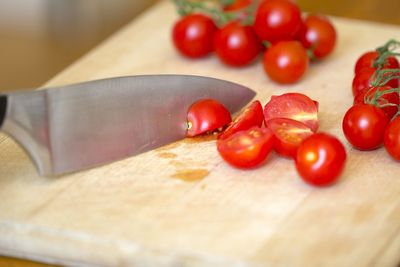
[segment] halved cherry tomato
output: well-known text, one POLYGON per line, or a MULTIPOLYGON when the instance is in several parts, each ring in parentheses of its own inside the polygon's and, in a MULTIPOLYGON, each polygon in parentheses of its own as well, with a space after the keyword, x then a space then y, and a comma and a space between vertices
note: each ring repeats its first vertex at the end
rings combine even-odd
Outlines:
POLYGON ((313 185, 322 186, 330 185, 336 181, 344 169, 346 158, 346 152, 342 143, 335 137, 331 135, 323 133, 317 133, 304 140, 298 149, 296 159, 296 167, 298 172, 304 181, 313 185))
POLYGON ((252 27, 248 26, 242 26, 239 22, 235 21, 226 25, 222 28, 216 33, 214 42, 215 52, 221 61, 228 65, 235 66, 243 66, 252 63, 259 55, 263 48, 262 44, 255 33, 252 27))
POLYGON ((398 116, 388 124, 384 134, 384 146, 387 152, 391 155, 393 159, 400 161, 400 116, 398 116))
POLYGON ((334 48, 336 43, 336 31, 333 25, 327 17, 321 15, 311 14, 306 17, 304 21, 305 26, 300 32, 300 40, 304 47, 311 49, 313 55, 316 59, 320 59, 324 58, 330 54, 334 48))
POLYGON ((384 132, 389 120, 385 113, 380 109, 372 105, 364 104, 359 104, 351 107, 346 113, 343 119, 342 126, 343 131, 346 138, 352 146, 360 150, 372 150, 377 148, 381 146, 383 141, 384 132))
POLYGON ((303 76, 307 70, 309 65, 309 59, 307 53, 305 49, 300 42, 296 41, 280 41, 268 48, 264 55, 263 62, 264 70, 270 79, 274 81, 279 83, 286 84, 294 83, 300 80, 303 76))
POLYGON ((270 129, 254 127, 248 130, 237 132, 226 139, 219 139, 217 142, 217 148, 219 153, 224 160, 234 167, 246 169, 255 167, 261 164, 267 157, 272 150, 273 146, 273 135, 270 129))
MULTIPOLYGON (((373 65, 375 61, 379 56, 379 53, 376 51, 368 51, 361 55, 357 60, 355 66, 355 72, 356 74, 360 72, 363 68, 372 68, 376 69, 373 65)), ((391 69, 400 68, 398 60, 394 57, 390 56, 386 59, 386 63, 383 68, 387 69, 391 69)))
POLYGON ((235 133, 239 131, 247 130, 255 126, 261 127, 264 120, 263 109, 260 101, 256 100, 250 104, 236 119, 231 122, 228 126, 218 137, 220 139, 225 139, 235 133))
POLYGON ((318 117, 318 111, 316 103, 306 95, 299 93, 287 93, 277 96, 272 96, 270 101, 265 105, 264 110, 264 115, 266 124, 271 118, 287 118, 302 122, 308 126, 313 132, 317 131, 319 126, 318 117))
POLYGON ((214 35, 217 30, 216 26, 212 19, 202 14, 192 14, 183 17, 174 25, 172 33, 173 42, 175 46, 181 54, 191 58, 196 58, 203 57, 207 55, 213 51, 213 41, 214 35))
POLYGON ((263 0, 257 10, 254 24, 254 28, 261 40, 266 40, 273 43, 284 40, 293 40, 297 35, 302 23, 300 8, 292 1, 286 0, 263 0))
POLYGON ((231 122, 231 117, 230 113, 224 105, 217 101, 212 99, 203 99, 196 102, 190 106, 188 111, 187 118, 188 129, 187 132, 187 136, 191 137, 208 132, 213 131, 226 125, 231 122))
POLYGON ((298 121, 286 118, 274 118, 267 121, 267 127, 271 130, 274 135, 274 148, 277 153, 281 155, 286 157, 295 158, 298 148, 304 139, 305 139, 314 133, 307 125, 298 121))
MULTIPOLYGON (((391 93, 385 94, 380 97, 377 102, 380 105, 384 105, 391 104, 395 106, 390 106, 382 107, 382 109, 390 119, 398 112, 398 107, 400 103, 400 100, 399 95, 396 91, 391 93)), ((374 97, 377 91, 379 92, 383 92, 392 89, 390 86, 380 86, 382 87, 377 87, 367 88, 358 93, 354 99, 353 105, 354 104, 369 104, 365 100, 369 101, 373 100, 374 97)))

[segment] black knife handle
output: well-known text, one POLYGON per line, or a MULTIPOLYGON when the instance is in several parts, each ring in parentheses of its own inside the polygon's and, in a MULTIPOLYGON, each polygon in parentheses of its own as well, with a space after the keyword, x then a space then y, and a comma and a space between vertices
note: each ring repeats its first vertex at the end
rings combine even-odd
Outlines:
POLYGON ((7 96, 5 95, 0 95, 0 130, 2 126, 6 116, 7 104, 7 96))

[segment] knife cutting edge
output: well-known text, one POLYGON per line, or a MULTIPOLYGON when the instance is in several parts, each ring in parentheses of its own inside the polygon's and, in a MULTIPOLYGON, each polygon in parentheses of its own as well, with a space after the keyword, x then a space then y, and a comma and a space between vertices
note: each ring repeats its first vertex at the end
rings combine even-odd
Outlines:
POLYGON ((255 96, 255 92, 248 88, 238 84, 213 78, 187 75, 140 75, 105 79, 45 89, 10 93, 0 95, 0 129, 18 142, 30 156, 40 175, 57 175, 89 168, 141 153, 184 138, 186 134, 186 118, 188 107, 197 100, 204 98, 212 98, 221 102, 233 113, 241 109, 255 96))

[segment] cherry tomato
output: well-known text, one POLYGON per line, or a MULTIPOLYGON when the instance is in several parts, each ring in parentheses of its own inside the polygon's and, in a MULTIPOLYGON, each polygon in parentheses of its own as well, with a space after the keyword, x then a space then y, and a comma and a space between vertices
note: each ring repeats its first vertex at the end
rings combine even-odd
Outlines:
POLYGON ((384 146, 387 152, 390 154, 393 159, 398 160, 400 161, 400 116, 397 116, 396 118, 389 123, 385 131, 384 136, 384 146))
MULTIPOLYGON (((364 68, 374 68, 373 64, 375 60, 379 57, 379 53, 376 51, 368 51, 361 55, 357 60, 355 66, 355 73, 361 72, 360 71, 364 68)), ((391 69, 400 68, 399 63, 395 57, 391 56, 389 56, 386 60, 386 65, 385 63, 384 68, 391 69)))
POLYGON ((364 68, 364 69, 356 74, 355 75, 352 82, 352 88, 353 96, 355 96, 360 92, 371 87, 371 82, 372 84, 371 78, 373 75, 375 71, 375 69, 371 68, 364 68))
POLYGON ((294 83, 300 80, 305 73, 308 68, 309 64, 309 59, 306 51, 303 47, 300 42, 296 41, 282 41, 273 45, 266 51, 264 55, 263 62, 264 69, 270 79, 276 82, 284 84, 289 84, 294 83))
POLYGON ((305 29, 300 31, 300 40, 304 47, 312 50, 313 54, 316 59, 320 59, 324 58, 331 53, 335 46, 336 42, 337 35, 334 27, 327 17, 319 15, 308 15, 304 21, 305 29))
MULTIPOLYGON (((374 82, 374 74, 376 70, 377 69, 371 68, 364 68, 359 71, 359 72, 355 74, 354 79, 353 77, 352 88, 353 96, 355 96, 360 92, 363 90, 371 87, 373 82, 374 82)), ((395 88, 399 87, 399 83, 398 79, 393 79, 388 81, 385 85, 387 85, 393 88, 395 88)))
MULTIPOLYGON (((380 105, 392 104, 396 106, 390 106, 382 107, 382 109, 388 117, 390 120, 398 111, 398 107, 400 100, 399 95, 396 91, 391 93, 385 94, 380 97, 377 102, 380 105)), ((368 104, 374 97, 376 92, 382 92, 393 89, 389 86, 383 86, 381 87, 377 87, 367 88, 358 93, 354 99, 353 105, 354 104, 368 104), (366 99, 369 102, 365 102, 366 99)))
POLYGON ((206 132, 213 131, 226 125, 231 122, 231 117, 230 113, 224 105, 217 101, 212 99, 203 99, 196 102, 190 106, 188 111, 187 118, 188 129, 187 132, 187 136, 192 137, 206 132))
POLYGON ((346 113, 343 119, 342 126, 343 131, 346 138, 352 146, 360 150, 372 150, 380 147, 383 141, 383 137, 386 125, 389 123, 389 120, 385 113, 380 109, 372 105, 364 104, 359 104, 351 107, 346 113))
POLYGON ((260 53, 262 51, 263 47, 260 41, 253 30, 251 26, 242 26, 239 22, 235 21, 227 24, 221 29, 216 33, 214 47, 217 55, 221 61, 228 65, 235 66, 243 66, 249 64, 256 59, 256 58, 260 53))
POLYGON ((235 120, 231 122, 228 126, 218 137, 220 139, 225 139, 237 132, 240 131, 246 130, 255 126, 261 127, 264 120, 263 109, 261 103, 257 100, 256 100, 250 104, 235 120))
POLYGON ((234 167, 246 169, 255 167, 261 164, 272 150, 273 146, 273 136, 270 130, 266 128, 253 127, 248 130, 237 132, 226 139, 219 139, 217 142, 217 148, 219 153, 224 160, 234 167))
POLYGON ((318 117, 318 111, 317 107, 316 102, 311 99, 307 96, 303 94, 297 93, 287 93, 282 95, 276 96, 272 96, 270 101, 265 105, 264 110, 264 114, 266 125, 269 119, 276 118, 287 118, 302 122, 310 128, 313 132, 317 131, 319 126, 318 117))
POLYGON ((254 25, 255 31, 261 40, 266 40, 273 43, 284 40, 293 40, 297 36, 302 24, 301 13, 299 7, 294 2, 287 0, 264 0, 259 6, 257 10, 254 25))
POLYGON ((200 14, 193 14, 182 17, 174 26, 172 34, 173 42, 176 48, 184 55, 191 58, 196 58, 203 57, 207 55, 213 51, 213 41, 214 35, 217 30, 216 26, 212 19, 204 15, 200 14))
POLYGON ((325 186, 334 183, 338 178, 344 169, 346 158, 346 152, 342 143, 334 136, 324 133, 317 133, 306 139, 298 148, 296 159, 296 168, 302 179, 308 183, 317 186, 325 186))
POLYGON ((235 0, 233 3, 225 6, 222 8, 226 11, 236 11, 245 8, 251 4, 252 4, 253 0, 235 0))
POLYGON ((286 157, 295 158, 298 148, 304 139, 308 137, 313 134, 313 131, 306 125, 298 121, 286 118, 274 118, 267 121, 267 127, 273 132, 274 136, 274 148, 277 153, 281 155, 286 157))

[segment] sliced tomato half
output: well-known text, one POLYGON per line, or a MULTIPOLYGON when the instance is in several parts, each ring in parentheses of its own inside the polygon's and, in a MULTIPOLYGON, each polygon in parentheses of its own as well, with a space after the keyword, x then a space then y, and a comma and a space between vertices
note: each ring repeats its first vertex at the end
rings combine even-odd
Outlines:
POLYGON ((282 95, 276 96, 272 96, 270 101, 265 105, 264 110, 265 123, 267 124, 270 119, 277 118, 286 118, 298 121, 308 126, 313 132, 317 131, 319 126, 318 119, 318 103, 307 96, 303 94, 299 93, 287 93, 282 95))
POLYGON ((237 132, 225 139, 219 139, 217 142, 217 149, 222 158, 231 165, 238 168, 246 169, 255 167, 261 164, 267 157, 273 148, 273 142, 274 140, 272 132, 267 128, 254 127, 244 131, 237 132))
POLYGON ((297 150, 300 145, 305 139, 313 134, 313 132, 311 128, 302 122, 291 119, 285 118, 274 118, 267 121, 267 127, 271 130, 274 135, 274 148, 277 153, 285 157, 296 158, 297 150))
POLYGON ((254 126, 261 127, 264 120, 263 109, 260 101, 256 100, 253 102, 229 124, 227 128, 217 137, 220 139, 225 139, 227 138, 236 132, 246 130, 254 126))
POLYGON ((226 107, 221 103, 213 99, 202 99, 192 104, 189 108, 187 116, 187 121, 188 127, 187 132, 187 136, 191 137, 215 130, 224 126, 228 124, 232 121, 230 113, 226 107))

